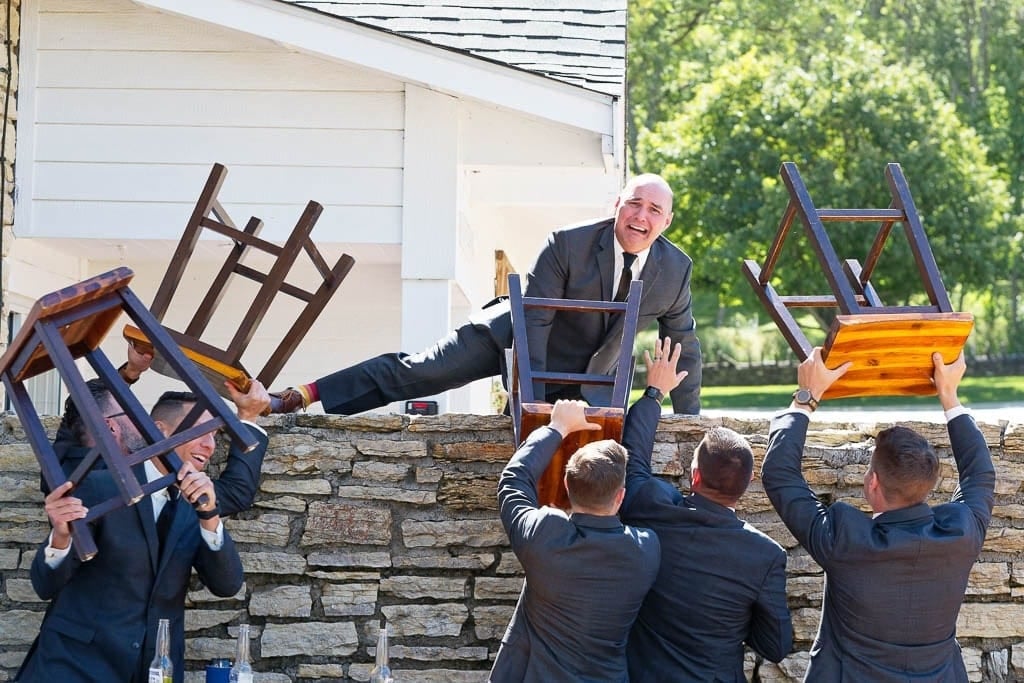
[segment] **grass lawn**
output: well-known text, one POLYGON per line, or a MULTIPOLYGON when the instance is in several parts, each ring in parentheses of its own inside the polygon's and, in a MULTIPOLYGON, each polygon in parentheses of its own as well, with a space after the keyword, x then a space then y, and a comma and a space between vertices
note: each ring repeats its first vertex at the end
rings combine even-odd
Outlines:
MULTIPOLYGON (((789 405, 791 394, 796 389, 795 379, 792 385, 740 386, 703 386, 701 392, 701 406, 707 409, 780 409, 789 405)), ((966 378, 961 383, 958 394, 965 405, 988 403, 1024 403, 1024 376, 966 378)), ((922 397, 871 397, 828 400, 828 408, 858 407, 876 409, 885 407, 916 408, 935 406, 935 396, 922 397)), ((639 397, 642 391, 636 390, 631 393, 630 404, 639 397)), ((665 405, 671 407, 671 401, 666 397, 665 405)))

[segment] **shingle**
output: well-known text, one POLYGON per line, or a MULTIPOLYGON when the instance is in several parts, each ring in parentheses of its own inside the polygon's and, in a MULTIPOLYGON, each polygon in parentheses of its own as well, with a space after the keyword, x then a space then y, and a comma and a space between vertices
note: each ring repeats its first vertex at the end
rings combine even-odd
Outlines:
POLYGON ((396 33, 501 62, 549 77, 604 92, 622 94, 625 72, 626 0, 506 0, 498 7, 499 0, 380 0, 368 3, 351 0, 279 0, 396 33))

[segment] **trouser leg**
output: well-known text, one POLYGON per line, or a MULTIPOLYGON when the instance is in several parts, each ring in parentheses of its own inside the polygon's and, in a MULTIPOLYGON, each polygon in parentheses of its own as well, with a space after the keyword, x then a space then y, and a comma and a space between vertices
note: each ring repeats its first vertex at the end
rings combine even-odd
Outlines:
POLYGON ((464 325, 422 352, 414 354, 396 353, 383 354, 334 373, 316 381, 321 403, 326 413, 350 415, 380 407, 392 402, 436 394, 501 372, 501 359, 503 352, 494 341, 486 327, 469 324, 464 325))

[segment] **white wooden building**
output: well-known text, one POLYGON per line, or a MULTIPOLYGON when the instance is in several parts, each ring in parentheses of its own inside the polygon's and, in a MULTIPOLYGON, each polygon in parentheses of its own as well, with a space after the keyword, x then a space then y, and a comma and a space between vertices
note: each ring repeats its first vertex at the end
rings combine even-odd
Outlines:
MULTIPOLYGON (((503 249, 520 272, 528 269, 547 232, 565 223, 607 214, 624 174, 623 96, 626 0, 520 0, 503 9, 498 0, 426 0, 416 5, 392 0, 369 3, 265 0, 22 0, 14 238, 8 249, 5 306, 16 322, 40 295, 124 264, 136 272, 132 288, 145 303, 151 299, 212 165, 223 162, 230 172, 219 196, 236 223, 255 215, 266 221, 262 236, 282 242, 311 198, 326 207, 312 236, 329 261, 344 252, 355 256, 356 266, 272 388, 307 381, 380 352, 419 350, 448 331, 494 295, 494 251, 503 249)), ((202 245, 166 319, 171 326, 185 318, 226 249, 213 239, 202 245)), ((489 381, 440 397, 442 410, 490 412, 489 381)), ((285 325, 273 310, 250 349, 268 355, 285 325)), ((137 388, 144 405, 175 383, 151 373, 137 388)), ((113 334, 103 346, 116 363, 125 356, 123 341, 113 334)), ((233 321, 221 318, 216 335, 230 336, 233 321)))

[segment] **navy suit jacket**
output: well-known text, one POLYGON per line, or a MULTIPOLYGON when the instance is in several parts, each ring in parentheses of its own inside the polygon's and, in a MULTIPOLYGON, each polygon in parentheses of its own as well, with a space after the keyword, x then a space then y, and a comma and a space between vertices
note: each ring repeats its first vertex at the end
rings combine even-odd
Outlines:
POLYGON ((661 540, 662 560, 657 580, 645 599, 626 646, 631 681, 747 681, 743 670, 744 642, 770 661, 781 661, 792 647, 792 626, 786 598, 786 552, 778 543, 737 517, 734 511, 697 494, 684 497, 673 485, 652 475, 651 456, 661 406, 654 399, 642 398, 633 405, 625 421, 623 443, 629 451, 626 498, 619 514, 625 523, 652 528, 661 540))
POLYGON ((841 501, 828 507, 819 501, 802 476, 801 461, 809 419, 802 413, 790 411, 774 418, 761 477, 766 493, 788 528, 826 573, 825 593, 819 630, 812 651, 806 681, 900 683, 909 681, 966 682, 968 678, 955 635, 957 617, 971 570, 981 550, 993 507, 995 472, 988 448, 971 415, 959 415, 947 424, 960 483, 950 503, 930 507, 924 503, 884 513, 875 518, 841 501))
POLYGON ((501 475, 498 494, 501 518, 515 553, 526 573, 522 592, 494 663, 489 680, 495 683, 549 683, 560 681, 613 683, 628 681, 625 655, 627 635, 642 601, 657 574, 660 557, 658 538, 648 530, 624 526, 617 517, 573 513, 568 516, 558 508, 539 507, 535 485, 562 440, 559 433, 546 426, 533 432, 515 454, 501 475))
MULTIPOLYGON (((16 679, 24 683, 146 681, 146 670, 154 655, 158 623, 160 618, 169 618, 175 683, 183 681, 184 653, 184 602, 193 567, 210 592, 223 597, 235 595, 244 581, 240 558, 229 534, 224 530, 224 545, 217 551, 211 551, 201 536, 194 508, 179 501, 166 542, 169 548, 160 554, 151 497, 147 496, 134 506, 120 508, 93 522, 92 529, 99 553, 89 562, 80 562, 72 550, 54 570, 45 563, 46 540, 39 546, 29 574, 38 597, 51 601, 38 635, 16 679)), ((105 500, 119 492, 108 470, 91 472, 74 494, 86 503, 105 500)))
MULTIPOLYGON (((700 414, 701 352, 693 318, 690 285, 693 261, 663 235, 652 244, 640 278, 644 281, 637 328, 642 331, 657 319, 660 338, 669 337, 683 346, 678 369, 688 371, 688 376, 671 394, 674 412, 685 414, 700 414)), ((614 218, 563 228, 551 234, 528 275, 524 295, 528 297, 609 300, 620 275, 614 269, 615 249, 614 218)), ((623 316, 530 309, 526 314, 532 370, 609 374, 616 364, 621 346, 623 316)), ((485 309, 474 321, 488 326, 499 349, 510 346, 512 336, 508 304, 485 309)), ((612 387, 586 385, 581 388, 583 397, 594 405, 610 405, 612 387)), ((534 391, 538 399, 543 399, 545 393, 539 388, 534 391)))

